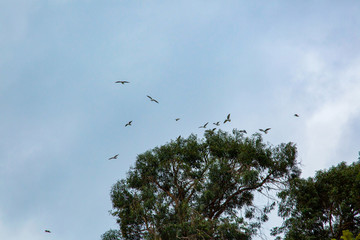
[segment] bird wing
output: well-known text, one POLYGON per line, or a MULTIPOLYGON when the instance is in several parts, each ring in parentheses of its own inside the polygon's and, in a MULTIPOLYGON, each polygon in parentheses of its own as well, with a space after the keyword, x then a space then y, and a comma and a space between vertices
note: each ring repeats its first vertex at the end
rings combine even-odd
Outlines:
POLYGON ((228 114, 227 117, 227 119, 230 119, 230 114, 228 114))
POLYGON ((148 95, 147 96, 148 98, 152 100, 152 97, 148 95))
POLYGON ((266 129, 264 130, 267 131, 268 131, 272 128, 268 128, 266 129))

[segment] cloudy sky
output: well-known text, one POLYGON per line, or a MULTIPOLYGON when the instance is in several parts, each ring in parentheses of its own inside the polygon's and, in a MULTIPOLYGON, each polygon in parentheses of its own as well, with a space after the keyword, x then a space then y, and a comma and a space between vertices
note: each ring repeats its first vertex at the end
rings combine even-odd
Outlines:
POLYGON ((357 160, 360 146, 360 3, 356 1, 154 1, 33 0, 0 0, 0 239, 15 240, 79 239, 98 240, 105 231, 116 227, 115 220, 107 212, 112 208, 109 194, 112 184, 123 178, 140 153, 170 141, 180 135, 187 136, 192 133, 202 136, 203 130, 197 128, 205 123, 223 120, 231 112, 232 123, 221 126, 223 130, 246 129, 250 135, 262 128, 272 127, 264 139, 274 145, 291 141, 297 144, 304 177, 312 176, 318 170, 328 168, 342 161, 350 163, 357 160), (114 84, 120 79, 131 82, 126 85, 114 84), (116 161, 107 161, 114 154, 120 154, 116 161), (159 103, 150 102, 146 95, 154 97, 159 103), (123 127, 130 120, 134 121, 131 127, 123 127), (50 229, 53 233, 45 234, 43 229, 50 229))

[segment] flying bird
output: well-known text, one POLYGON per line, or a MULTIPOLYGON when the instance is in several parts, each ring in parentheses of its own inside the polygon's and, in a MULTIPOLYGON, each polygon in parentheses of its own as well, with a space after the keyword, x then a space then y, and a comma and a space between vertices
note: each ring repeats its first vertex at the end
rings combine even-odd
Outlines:
POLYGON ((49 230, 45 230, 46 233, 51 233, 51 231, 49 230))
POLYGON ((151 97, 152 96, 147 95, 147 96, 151 101, 155 101, 153 102, 160 103, 158 101, 151 97))
POLYGON ((114 156, 109 158, 108 160, 117 159, 117 158, 119 154, 117 154, 114 156))
POLYGON ((228 114, 226 120, 225 118, 224 124, 227 122, 231 122, 230 115, 231 114, 228 114))
POLYGON ((127 81, 117 81, 114 83, 122 83, 120 84, 130 83, 127 81))
POLYGON ((176 118, 175 121, 179 121, 180 119, 181 118, 176 118))
POLYGON ((124 125, 126 126, 124 127, 131 126, 132 121, 130 121, 124 125))
POLYGON ((299 117, 299 115, 298 114, 294 114, 295 117, 299 117))
POLYGON ((265 133, 266 135, 267 133, 271 128, 266 128, 265 130, 261 129, 258 130, 261 131, 265 133))
POLYGON ((201 128, 206 128, 206 127, 208 123, 208 122, 202 126, 198 127, 201 128))
POLYGON ((220 124, 220 121, 219 121, 215 123, 212 123, 217 126, 221 125, 220 124))
POLYGON ((212 134, 213 134, 216 129, 217 128, 213 128, 213 129, 206 130, 206 132, 208 132, 212 134))
POLYGON ((245 130, 241 130, 238 132, 247 134, 247 131, 245 130))

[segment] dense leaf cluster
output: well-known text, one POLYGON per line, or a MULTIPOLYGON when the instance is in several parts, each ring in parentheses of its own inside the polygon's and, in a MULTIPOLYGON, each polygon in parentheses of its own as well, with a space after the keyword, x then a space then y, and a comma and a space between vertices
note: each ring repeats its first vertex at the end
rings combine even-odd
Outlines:
POLYGON ((359 234, 360 230, 360 162, 354 163, 348 166, 343 162, 338 165, 329 169, 328 171, 317 171, 315 178, 301 179, 297 179, 293 181, 289 188, 278 194, 282 200, 279 207, 279 213, 285 220, 282 226, 274 229, 273 235, 284 234, 286 240, 319 239, 332 239, 330 238, 340 239, 344 230, 349 230, 355 234, 359 234))

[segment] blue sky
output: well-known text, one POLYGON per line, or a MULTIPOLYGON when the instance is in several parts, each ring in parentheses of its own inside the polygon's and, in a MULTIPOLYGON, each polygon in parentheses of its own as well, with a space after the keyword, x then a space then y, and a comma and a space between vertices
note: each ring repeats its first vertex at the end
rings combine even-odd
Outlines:
MULTIPOLYGON (((324 169, 343 161, 350 163, 357 159, 360 148, 360 14, 360 3, 356 1, 146 1, 36 0, 0 0, 0 239, 14 240, 77 239, 100 239, 100 235, 110 228, 116 228, 115 220, 107 213, 111 208, 109 193, 112 185, 118 180, 123 178, 138 154, 176 138, 194 133, 202 136, 203 130, 197 128, 205 123, 223 120, 231 112, 232 123, 222 126, 222 130, 246 129, 250 135, 262 128, 273 128, 264 138, 272 144, 293 141, 297 144, 304 177, 312 176, 317 170, 324 169), (126 85, 114 84, 118 79, 131 82, 126 85), (160 104, 150 102, 146 95, 154 97, 160 104), (134 125, 125 129, 124 125, 131 119, 134 125), (106 160, 116 154, 120 154, 116 161, 106 160), (52 229, 52 234, 45 234, 44 229, 52 229), (298 113, 301 118, 294 118, 293 113, 298 113)), ((265 227, 270 228, 275 219, 265 227)))

